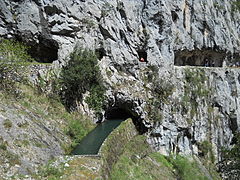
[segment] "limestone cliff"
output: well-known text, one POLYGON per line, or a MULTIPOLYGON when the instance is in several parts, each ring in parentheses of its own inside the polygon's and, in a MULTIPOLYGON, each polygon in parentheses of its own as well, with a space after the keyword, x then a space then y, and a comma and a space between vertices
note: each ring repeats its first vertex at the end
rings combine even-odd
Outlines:
MULTIPOLYGON (((99 64, 107 87, 107 107, 102 111, 103 115, 107 114, 113 108, 123 108, 130 112, 133 116, 140 132, 147 134, 149 144, 156 150, 166 154, 173 152, 184 154, 193 154, 204 156, 203 150, 204 142, 210 143, 216 162, 221 160, 221 147, 229 147, 235 132, 240 130, 239 88, 240 80, 239 59, 240 44, 239 33, 240 17, 239 8, 235 0, 174 0, 170 1, 164 0, 86 0, 60 0, 56 1, 44 0, 31 0, 15 1, 1 0, 0 11, 0 37, 13 38, 27 43, 31 48, 30 53, 40 62, 53 62, 54 67, 65 64, 66 58, 76 45, 96 51, 100 56, 99 64), (144 62, 140 62, 140 58, 144 58, 144 62)), ((86 104, 84 108, 85 113, 92 114, 86 104)))

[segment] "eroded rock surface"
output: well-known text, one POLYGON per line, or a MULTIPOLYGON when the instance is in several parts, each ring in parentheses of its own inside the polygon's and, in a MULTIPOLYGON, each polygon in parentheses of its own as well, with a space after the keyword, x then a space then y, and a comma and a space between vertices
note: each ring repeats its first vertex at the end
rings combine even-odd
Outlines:
MULTIPOLYGON (((216 160, 221 160, 220 150, 222 146, 229 147, 234 132, 239 131, 240 116, 239 101, 239 85, 240 70, 232 66, 239 66, 240 35, 239 22, 240 16, 238 8, 234 7, 233 1, 225 0, 174 0, 170 1, 164 0, 113 0, 109 1, 103 0, 60 0, 56 1, 44 0, 33 0, 15 1, 1 0, 0 11, 0 37, 15 38, 25 42, 32 47, 30 53, 41 62, 53 62, 58 65, 66 62, 66 58, 76 45, 92 49, 101 54, 99 63, 107 87, 108 105, 106 109, 116 106, 127 108, 136 118, 140 128, 147 129, 149 143, 157 150, 167 154, 173 152, 202 155, 201 148, 202 144, 205 140, 211 144, 216 160), (174 65, 218 66, 220 68, 204 68, 174 67, 174 65), (146 62, 138 61, 144 57, 146 62)), ((83 109, 85 113, 92 114, 86 104, 83 109)))

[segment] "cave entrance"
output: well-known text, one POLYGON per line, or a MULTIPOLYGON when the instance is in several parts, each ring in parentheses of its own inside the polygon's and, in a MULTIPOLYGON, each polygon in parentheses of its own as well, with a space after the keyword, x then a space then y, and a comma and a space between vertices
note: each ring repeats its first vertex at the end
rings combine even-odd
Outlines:
POLYGON ((126 120, 127 118, 131 118, 136 128, 140 135, 146 133, 148 129, 145 126, 142 122, 142 121, 138 115, 136 115, 136 113, 131 111, 131 110, 125 108, 119 107, 114 107, 112 108, 111 108, 105 112, 105 118, 108 120, 122 119, 126 120))
POLYGON ((221 67, 223 66, 223 62, 226 58, 227 54, 221 51, 216 51, 208 49, 204 49, 202 50, 196 50, 190 51, 186 50, 180 51, 176 51, 175 54, 174 65, 177 66, 191 66, 210 67, 221 67))
POLYGON ((106 50, 103 48, 99 48, 95 50, 95 52, 99 60, 101 60, 105 55, 106 57, 106 50))
POLYGON ((29 47, 28 52, 31 56, 33 58, 38 62, 43 63, 51 63, 56 60, 58 60, 58 52, 59 46, 57 41, 52 39, 48 37, 44 37, 42 36, 38 37, 38 42, 34 41, 26 41, 27 37, 18 35, 16 38, 17 41, 25 43, 28 47, 29 47))
POLYGON ((148 62, 147 57, 147 52, 143 50, 138 50, 137 53, 138 53, 139 61, 142 62, 146 62, 147 63, 148 62))
POLYGON ((31 45, 29 50, 29 54, 38 62, 45 63, 51 63, 56 60, 58 59, 58 51, 59 47, 57 42, 51 39, 40 39, 38 44, 31 45))
POLYGON ((131 113, 121 108, 114 107, 116 108, 113 108, 107 111, 105 115, 105 118, 109 120, 116 119, 122 119, 126 120, 128 118, 133 118, 131 119, 135 118, 131 115, 131 113))

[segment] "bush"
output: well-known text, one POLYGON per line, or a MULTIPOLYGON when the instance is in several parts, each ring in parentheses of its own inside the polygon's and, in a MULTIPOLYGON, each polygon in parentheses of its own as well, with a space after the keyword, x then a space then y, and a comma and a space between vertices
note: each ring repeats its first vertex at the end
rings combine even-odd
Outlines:
POLYGON ((12 122, 8 119, 4 120, 4 123, 3 124, 5 128, 10 129, 12 126, 12 122))
POLYGON ((76 119, 73 119, 69 121, 68 126, 66 132, 66 134, 70 136, 73 142, 72 142, 71 146, 73 146, 70 148, 74 148, 86 134, 87 133, 85 129, 83 127, 80 120, 76 119))
POLYGON ((60 179, 60 177, 64 174, 63 172, 63 168, 61 164, 61 167, 55 167, 51 162, 51 161, 45 166, 41 168, 43 169, 40 169, 39 174, 42 177, 44 177, 50 180, 50 179, 52 180, 56 180, 60 179))
POLYGON ((209 158, 211 161, 212 162, 214 163, 215 159, 212 148, 212 144, 208 141, 204 140, 206 141, 201 142, 199 145, 199 150, 202 152, 199 154, 205 158, 209 158))
POLYGON ((62 99, 64 103, 68 109, 75 108, 77 105, 78 101, 82 101, 83 96, 82 95, 88 91, 91 93, 87 99, 87 102, 92 109, 99 112, 102 108, 104 99, 104 95, 105 89, 102 82, 102 77, 98 65, 97 56, 93 51, 79 48, 75 48, 71 54, 70 59, 65 67, 64 66, 60 75, 60 83, 63 88, 61 94, 62 99))
POLYGON ((233 12, 238 11, 239 13, 240 9, 240 1, 238 0, 234 1, 236 2, 232 2, 231 7, 232 5, 232 10, 233 12))
POLYGON ((90 94, 87 98, 86 101, 91 109, 92 109, 97 113, 101 112, 102 108, 104 105, 105 95, 104 97, 105 89, 103 86, 96 85, 94 86, 90 89, 90 94))

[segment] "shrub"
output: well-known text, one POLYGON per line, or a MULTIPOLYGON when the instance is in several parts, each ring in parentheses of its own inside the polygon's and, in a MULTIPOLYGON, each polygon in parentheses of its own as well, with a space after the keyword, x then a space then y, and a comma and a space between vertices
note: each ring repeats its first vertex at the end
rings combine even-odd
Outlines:
POLYGON ((154 82, 153 92, 159 100, 165 102, 163 103, 168 103, 168 97, 172 95, 174 91, 174 87, 172 83, 167 81, 168 80, 158 79, 154 82))
POLYGON ((7 146, 4 144, 0 144, 0 149, 5 150, 3 151, 7 150, 7 146))
POLYGON ((233 12, 238 11, 239 13, 240 9, 240 1, 238 0, 234 1, 236 2, 232 2, 231 7, 232 5, 232 10, 233 12))
POLYGON ((213 163, 215 161, 215 159, 212 148, 212 144, 208 141, 204 140, 206 141, 201 142, 199 145, 199 150, 201 151, 201 155, 206 158, 208 158, 208 156, 213 163))
POLYGON ((86 101, 89 105, 90 108, 94 110, 95 110, 96 113, 101 112, 102 108, 104 105, 105 95, 104 97, 105 89, 103 86, 96 85, 94 86, 90 89, 90 95, 87 97, 86 101))
MULTIPOLYGON (((80 120, 76 119, 71 119, 68 124, 67 131, 66 129, 66 134, 70 136, 72 140, 72 143, 70 148, 74 148, 86 134, 87 133, 85 129, 82 125, 80 120)), ((68 151, 71 151, 71 149, 69 150, 68 148, 68 151)))
POLYGON ((63 88, 61 94, 62 99, 67 108, 69 109, 73 108, 77 106, 78 101, 82 101, 82 95, 88 91, 91 93, 87 99, 87 101, 92 109, 98 111, 102 108, 104 99, 104 95, 105 89, 102 81, 102 77, 98 66, 98 62, 96 54, 93 51, 79 48, 75 48, 75 50, 70 54, 70 59, 65 67, 64 66, 60 75, 60 83, 63 88))
POLYGON ((55 180, 60 179, 60 178, 63 174, 63 169, 62 165, 59 167, 55 167, 52 163, 51 165, 51 160, 46 166, 42 167, 43 168, 39 171, 39 175, 42 177, 47 177, 47 179, 50 179, 55 180))
POLYGON ((5 128, 10 129, 12 126, 12 122, 8 119, 6 119, 3 124, 5 128))

